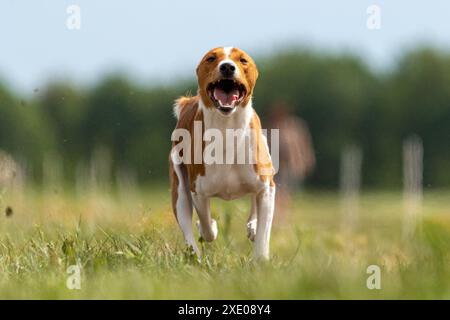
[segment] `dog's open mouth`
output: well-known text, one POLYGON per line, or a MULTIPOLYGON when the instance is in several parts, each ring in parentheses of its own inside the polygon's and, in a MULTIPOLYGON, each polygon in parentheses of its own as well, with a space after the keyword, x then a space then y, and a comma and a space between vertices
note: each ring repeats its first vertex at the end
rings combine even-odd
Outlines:
POLYGON ((226 115, 230 114, 242 101, 245 96, 246 92, 244 85, 235 80, 229 79, 222 79, 208 85, 207 91, 216 108, 221 112, 226 115))

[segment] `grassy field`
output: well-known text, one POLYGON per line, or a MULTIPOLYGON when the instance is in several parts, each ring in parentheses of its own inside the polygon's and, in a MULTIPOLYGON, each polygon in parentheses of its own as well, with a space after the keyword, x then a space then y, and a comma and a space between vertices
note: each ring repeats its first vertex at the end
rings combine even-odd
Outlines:
POLYGON ((219 240, 203 246, 204 258, 200 264, 186 254, 181 234, 170 209, 169 191, 165 188, 140 190, 129 188, 120 192, 103 192, 65 193, 55 190, 37 192, 29 190, 3 194, 0 201, 0 298, 65 299, 95 298, 112 299, 299 299, 423 298, 450 298, 450 199, 449 192, 428 192, 424 198, 424 219, 415 236, 410 238, 402 237, 403 206, 401 193, 387 193, 375 192, 363 194, 360 202, 358 218, 353 227, 349 228, 341 212, 339 199, 335 193, 310 193, 297 195, 292 211, 276 217, 272 237, 272 261, 259 266, 251 261, 252 244, 246 239, 245 225, 248 211, 248 201, 223 202, 218 200, 213 202, 213 214, 219 224, 219 240), (78 262, 81 266, 81 290, 70 290, 66 287, 67 267, 78 262), (381 290, 370 290, 366 287, 367 267, 373 264, 381 267, 381 290), (9 205, 8 216, 4 213, 9 205))

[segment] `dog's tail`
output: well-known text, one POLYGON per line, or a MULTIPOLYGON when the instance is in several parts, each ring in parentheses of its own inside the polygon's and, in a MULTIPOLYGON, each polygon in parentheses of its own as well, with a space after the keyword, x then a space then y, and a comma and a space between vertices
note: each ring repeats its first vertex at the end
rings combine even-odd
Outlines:
POLYGON ((198 96, 182 96, 176 100, 175 101, 173 108, 173 113, 177 120, 179 120, 181 115, 182 111, 188 108, 192 108, 198 104, 199 98, 198 96))

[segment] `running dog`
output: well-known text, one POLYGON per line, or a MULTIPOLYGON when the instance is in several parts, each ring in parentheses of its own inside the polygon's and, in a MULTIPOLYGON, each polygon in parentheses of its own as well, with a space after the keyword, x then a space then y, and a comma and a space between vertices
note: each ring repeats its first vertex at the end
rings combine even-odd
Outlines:
POLYGON ((198 95, 190 97, 181 97, 175 102, 174 113, 177 119, 177 124, 172 139, 173 143, 169 158, 173 210, 186 242, 200 258, 201 254, 196 243, 192 226, 192 214, 194 206, 199 218, 197 225, 201 240, 210 242, 216 239, 218 234, 217 222, 211 217, 210 206, 210 198, 215 197, 232 200, 251 194, 251 209, 247 224, 247 234, 249 239, 254 242, 254 258, 265 260, 269 259, 269 245, 274 208, 275 194, 274 171, 266 138, 262 132, 260 120, 252 105, 252 96, 258 76, 258 70, 252 58, 242 50, 234 47, 220 47, 211 50, 202 58, 196 70, 198 82, 198 95), (207 159, 207 149, 215 141, 213 161, 207 159), (187 148, 180 148, 182 142, 187 148), (242 150, 246 152, 245 156, 241 156, 242 150), (223 137, 222 143, 216 143, 223 137), (195 141, 200 136, 200 143, 195 141), (188 140, 187 135, 194 138, 188 140), (219 156, 222 151, 224 156, 219 156))

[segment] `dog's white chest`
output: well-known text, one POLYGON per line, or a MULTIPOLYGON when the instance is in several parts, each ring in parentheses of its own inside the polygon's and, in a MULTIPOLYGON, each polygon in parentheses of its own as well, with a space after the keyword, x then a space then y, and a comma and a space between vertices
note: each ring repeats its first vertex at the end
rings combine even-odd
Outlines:
POLYGON ((204 110, 204 117, 205 131, 212 128, 221 132, 224 138, 223 149, 223 163, 205 164, 205 175, 197 177, 195 184, 195 189, 197 193, 210 197, 219 197, 226 200, 232 200, 244 196, 245 194, 257 192, 264 186, 255 170, 254 162, 249 161, 248 155, 256 148, 254 140, 244 138, 245 135, 250 136, 250 129, 249 124, 253 111, 250 104, 246 109, 237 110, 235 115, 230 118, 225 120, 221 117, 213 110, 204 110), (228 130, 241 130, 241 134, 237 134, 235 141, 231 150, 229 145, 224 141, 228 130), (234 156, 231 162, 227 162, 227 155, 230 150, 234 156), (244 154, 243 158, 239 159, 240 155, 244 154))
POLYGON ((248 165, 244 164, 240 165, 236 164, 230 165, 225 164, 219 165, 205 165, 205 175, 197 177, 196 184, 196 192, 209 197, 218 197, 227 200, 239 198, 251 192, 257 192, 262 186, 262 184, 252 165, 248 165))

